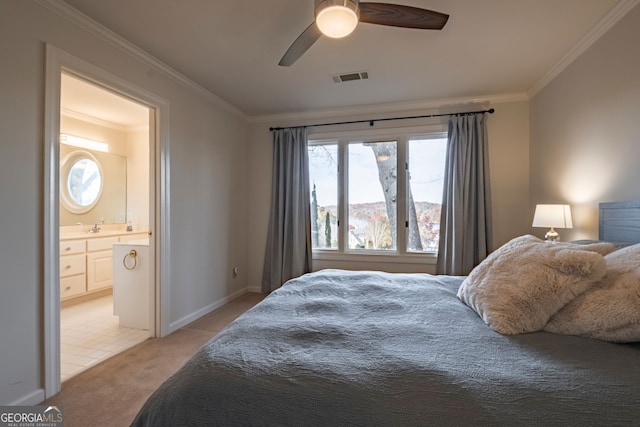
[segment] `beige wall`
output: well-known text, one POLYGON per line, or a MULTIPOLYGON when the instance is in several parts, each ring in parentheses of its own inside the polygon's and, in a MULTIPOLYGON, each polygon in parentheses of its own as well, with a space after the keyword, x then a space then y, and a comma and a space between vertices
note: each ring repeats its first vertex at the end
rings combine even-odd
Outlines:
MULTIPOLYGON (((497 111, 488 118, 488 125, 492 194, 492 204, 494 220, 494 246, 498 246, 516 236, 528 232, 529 190, 529 154, 528 101, 520 101, 486 105, 445 106, 429 111, 423 109, 395 114, 343 115, 330 117, 326 114, 294 120, 286 120, 274 118, 250 125, 248 141, 249 187, 252 221, 248 224, 251 240, 249 247, 249 286, 259 288, 261 281, 270 204, 272 151, 270 126, 292 126, 311 123, 357 120, 389 116, 408 116, 472 110, 494 107, 497 111)), ((435 272, 435 267, 432 260, 422 264, 408 263, 406 259, 399 262, 325 261, 314 261, 314 270, 322 268, 370 269, 394 272, 435 272)), ((416 121, 377 123, 376 128, 446 123, 445 118, 416 121)), ((353 130, 366 129, 368 124, 322 128, 322 133, 334 130, 353 130)))
POLYGON ((150 207, 149 192, 150 173, 149 164, 151 162, 149 148, 149 133, 148 129, 129 131, 126 136, 127 156, 127 222, 130 222, 134 231, 146 231, 149 227, 149 211, 150 207))
POLYGON ((60 133, 64 133, 97 141, 109 144, 109 152, 123 156, 127 156, 126 133, 125 129, 118 129, 94 123, 68 116, 63 114, 60 118, 60 133))
POLYGON ((170 247, 164 249, 171 254, 168 302, 169 324, 174 325, 202 314, 230 296, 246 290, 247 219, 246 212, 246 122, 244 116, 214 97, 190 88, 108 43, 33 1, 17 0, 0 0, 0 130, 0 326, 0 404, 35 404, 43 397, 44 335, 43 301, 44 273, 44 133, 45 47, 48 43, 100 68, 168 102, 169 182, 170 204, 169 208, 170 247), (232 278, 232 266, 240 266, 240 276, 232 278))
MULTIPOLYGON (((607 201, 640 200, 640 169, 637 164, 640 157, 640 57, 638 50, 640 19, 640 5, 636 7, 531 100, 531 174, 530 217, 536 203, 569 203, 572 207, 574 229, 559 231, 563 240, 586 238, 596 239, 598 235, 598 202, 607 201)), ((543 236, 545 229, 531 229, 536 235, 543 236)))

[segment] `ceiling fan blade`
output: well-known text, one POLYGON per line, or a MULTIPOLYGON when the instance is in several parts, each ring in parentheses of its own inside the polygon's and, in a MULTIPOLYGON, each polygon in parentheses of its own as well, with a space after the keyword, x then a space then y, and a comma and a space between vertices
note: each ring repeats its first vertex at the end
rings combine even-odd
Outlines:
POLYGON ((283 56, 279 63, 280 66, 290 66, 304 54, 319 38, 322 34, 315 22, 308 26, 294 42, 283 56))
POLYGON ((402 5, 382 3, 366 2, 359 3, 360 17, 360 22, 383 25, 407 28, 441 30, 447 22, 449 15, 425 9, 402 5))

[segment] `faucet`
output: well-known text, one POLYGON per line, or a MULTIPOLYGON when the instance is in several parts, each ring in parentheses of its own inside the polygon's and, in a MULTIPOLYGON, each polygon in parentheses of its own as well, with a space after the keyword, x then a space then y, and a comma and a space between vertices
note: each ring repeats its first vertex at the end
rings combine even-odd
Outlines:
POLYGON ((92 227, 89 232, 92 233, 96 233, 100 231, 101 229, 100 225, 96 223, 92 226, 92 227))

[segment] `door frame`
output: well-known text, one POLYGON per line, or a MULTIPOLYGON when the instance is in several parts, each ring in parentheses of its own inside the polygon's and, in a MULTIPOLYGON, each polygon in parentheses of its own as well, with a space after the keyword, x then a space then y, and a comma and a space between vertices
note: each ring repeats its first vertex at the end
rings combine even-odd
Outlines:
POLYGON ((149 227, 153 237, 150 241, 150 249, 154 256, 155 271, 153 283, 155 306, 154 336, 166 336, 169 332, 170 259, 169 230, 169 105, 168 101, 98 67, 57 48, 47 43, 46 49, 44 136, 44 253, 43 326, 44 386, 45 398, 51 397, 61 390, 60 348, 59 229, 59 171, 60 151, 59 147, 61 78, 63 72, 74 75, 148 107, 150 111, 149 145, 150 157, 150 167, 154 176, 150 178, 150 208, 149 227))

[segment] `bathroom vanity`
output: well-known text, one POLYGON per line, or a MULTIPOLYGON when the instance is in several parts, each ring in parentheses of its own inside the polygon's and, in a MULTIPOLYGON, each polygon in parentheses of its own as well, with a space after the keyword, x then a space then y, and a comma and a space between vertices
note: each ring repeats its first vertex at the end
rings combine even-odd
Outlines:
POLYGON ((75 300, 83 300, 90 297, 109 293, 113 285, 113 244, 138 240, 148 238, 148 232, 129 232, 118 230, 112 230, 93 233, 61 233, 60 238, 60 297, 62 301, 71 303, 75 300))

